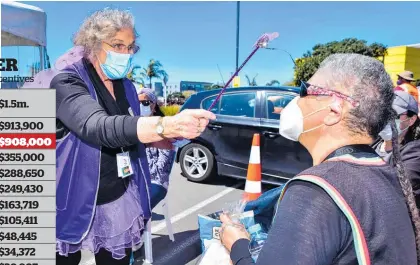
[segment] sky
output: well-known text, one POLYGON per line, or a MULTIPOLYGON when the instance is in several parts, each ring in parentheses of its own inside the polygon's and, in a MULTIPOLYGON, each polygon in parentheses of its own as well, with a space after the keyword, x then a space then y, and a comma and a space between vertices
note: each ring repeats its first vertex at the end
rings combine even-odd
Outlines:
MULTIPOLYGON (((74 2, 56 1, 52 2, 22 1, 24 3, 36 6, 44 10, 47 15, 47 50, 52 62, 72 46, 71 38, 77 31, 84 19, 95 11, 108 7, 130 10, 135 17, 136 28, 140 36, 138 40, 142 50, 134 57, 134 63, 144 67, 151 58, 159 60, 169 75, 169 84, 175 84, 182 80, 189 81, 226 82, 235 70, 236 56, 236 2, 74 2), (218 65, 222 74, 219 73, 218 65)), ((288 51, 294 58, 298 58, 317 44, 353 37, 366 40, 368 44, 377 42, 392 46, 420 43, 418 10, 420 10, 420 2, 241 2, 240 11, 240 38, 239 65, 251 53, 252 46, 261 34, 268 32, 279 32, 279 38, 270 43, 270 46, 288 51)), ((259 50, 240 73, 242 86, 246 83, 245 74, 256 78, 258 84, 263 85, 269 81, 275 79, 283 83, 293 79, 293 63, 287 54, 281 51, 259 50)))

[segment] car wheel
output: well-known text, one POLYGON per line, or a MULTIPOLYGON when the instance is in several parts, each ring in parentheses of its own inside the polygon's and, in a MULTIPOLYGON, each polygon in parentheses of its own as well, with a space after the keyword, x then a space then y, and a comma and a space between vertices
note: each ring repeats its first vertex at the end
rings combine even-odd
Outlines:
POLYGON ((214 157, 210 150, 204 146, 199 144, 189 144, 182 149, 180 156, 180 161, 181 169, 185 177, 191 181, 196 182, 202 182, 207 181, 213 177, 215 172, 214 161, 214 157))

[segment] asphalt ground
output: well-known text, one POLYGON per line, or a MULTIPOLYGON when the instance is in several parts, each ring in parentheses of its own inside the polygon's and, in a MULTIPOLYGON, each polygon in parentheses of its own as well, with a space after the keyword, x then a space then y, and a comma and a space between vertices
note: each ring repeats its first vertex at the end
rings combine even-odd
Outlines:
MULTIPOLYGON (((208 184, 204 184, 191 182, 181 175, 181 171, 178 164, 174 164, 170 180, 169 191, 166 199, 168 206, 170 219, 172 224, 174 234, 175 242, 170 241, 163 212, 162 203, 156 206, 153 212, 152 220, 153 250, 154 264, 158 265, 162 264, 181 265, 185 264, 190 265, 195 265, 199 259, 200 250, 197 231, 198 229, 198 214, 207 215, 221 210, 229 204, 239 201, 242 195, 245 181, 218 176, 215 180, 208 184)), ((95 265, 94 257, 90 252, 83 251, 81 265, 95 265)), ((136 258, 135 265, 149 264, 144 261, 143 248, 135 253, 136 258)))

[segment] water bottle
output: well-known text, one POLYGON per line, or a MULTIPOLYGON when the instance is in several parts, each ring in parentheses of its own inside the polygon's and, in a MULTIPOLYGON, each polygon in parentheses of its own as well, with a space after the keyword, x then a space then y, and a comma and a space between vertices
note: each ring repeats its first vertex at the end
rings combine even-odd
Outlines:
POLYGON ((267 240, 268 234, 264 232, 260 224, 256 224, 248 228, 248 233, 249 231, 251 239, 250 241, 249 250, 254 262, 256 262, 260 252, 266 240, 267 240))

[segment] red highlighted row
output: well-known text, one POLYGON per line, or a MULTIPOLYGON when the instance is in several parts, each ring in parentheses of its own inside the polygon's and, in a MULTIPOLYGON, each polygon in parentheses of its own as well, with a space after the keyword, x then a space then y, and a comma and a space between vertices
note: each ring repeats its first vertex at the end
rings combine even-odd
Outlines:
POLYGON ((56 133, 33 133, 19 134, 13 133, 11 134, 0 134, 0 149, 55 149, 56 145, 56 133))

